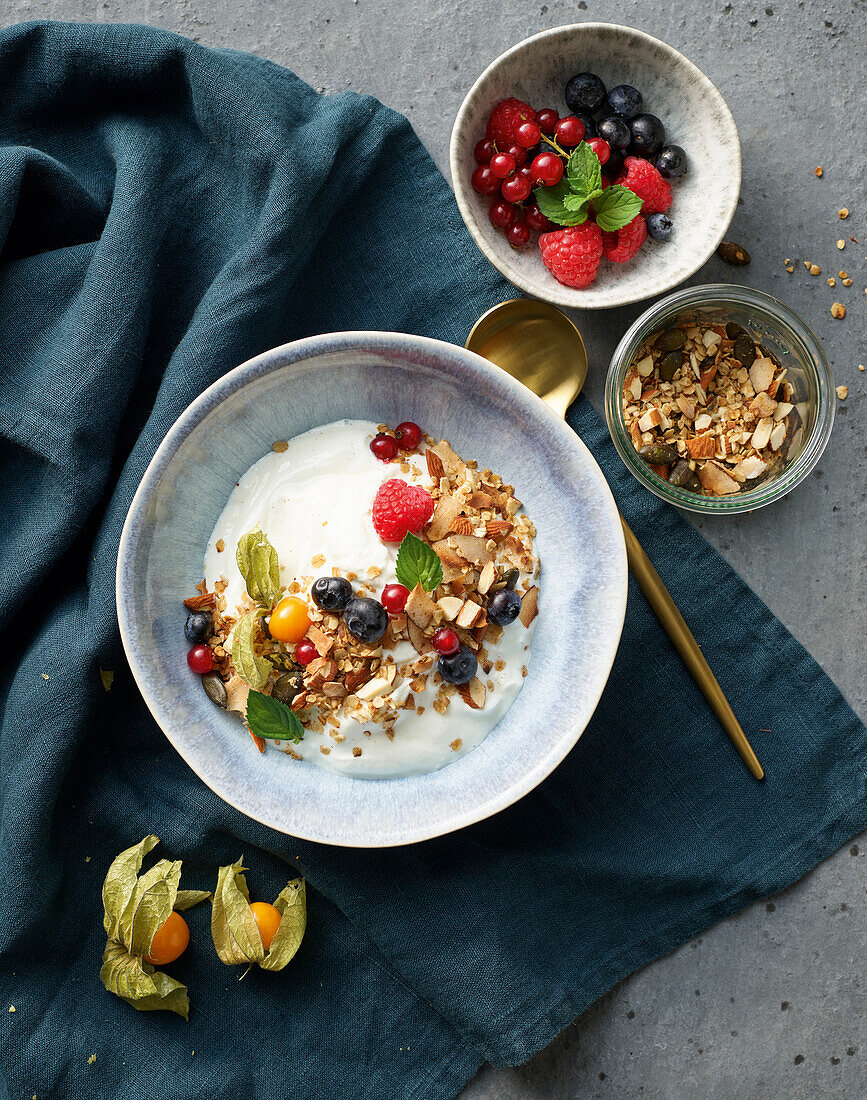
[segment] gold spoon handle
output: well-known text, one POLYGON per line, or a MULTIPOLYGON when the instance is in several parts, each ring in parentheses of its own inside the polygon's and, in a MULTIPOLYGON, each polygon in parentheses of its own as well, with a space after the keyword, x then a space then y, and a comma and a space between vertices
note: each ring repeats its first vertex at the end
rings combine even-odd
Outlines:
POLYGON ((753 776, 758 780, 764 777, 763 770, 720 686, 703 655, 699 646, 653 565, 625 520, 620 516, 626 544, 628 564, 653 609, 693 677, 753 776))

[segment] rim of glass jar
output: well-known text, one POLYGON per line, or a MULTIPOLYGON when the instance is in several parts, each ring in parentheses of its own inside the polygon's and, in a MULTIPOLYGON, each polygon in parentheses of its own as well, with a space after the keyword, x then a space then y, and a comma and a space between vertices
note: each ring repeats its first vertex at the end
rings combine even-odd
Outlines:
POLYGON ((648 489, 663 500, 694 513, 735 515, 763 507, 783 497, 804 479, 816 465, 828 442, 834 422, 835 408, 833 376, 825 353, 815 333, 796 312, 769 294, 741 285, 718 283, 691 287, 671 293, 641 314, 623 336, 612 357, 605 385, 605 414, 615 447, 627 468, 648 489), (674 487, 654 474, 637 453, 623 421, 620 395, 626 370, 644 338, 672 315, 694 306, 723 307, 734 305, 765 314, 782 323, 792 347, 800 352, 807 371, 812 374, 817 396, 816 420, 799 456, 775 479, 749 492, 726 497, 699 497, 687 490, 674 487))

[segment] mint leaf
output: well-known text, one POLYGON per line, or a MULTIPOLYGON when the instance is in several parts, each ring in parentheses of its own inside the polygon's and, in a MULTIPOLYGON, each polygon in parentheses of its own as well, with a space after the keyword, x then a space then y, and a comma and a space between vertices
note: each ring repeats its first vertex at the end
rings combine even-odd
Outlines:
POLYGON ((433 548, 413 534, 407 533, 399 548, 395 565, 395 571, 398 581, 412 591, 418 583, 428 592, 435 590, 443 581, 442 563, 433 548))
POLYGON ((574 193, 570 193, 565 196, 563 202, 566 209, 573 212, 583 211, 586 212, 590 200, 585 196, 574 193))
POLYGON ((566 178, 572 191, 588 197, 601 188, 601 166, 598 158, 593 150, 586 142, 582 141, 575 149, 569 159, 566 171, 566 178))
POLYGON ((609 232, 618 230, 631 222, 640 212, 642 205, 642 200, 628 188, 618 185, 612 185, 606 189, 594 203, 595 209, 595 219, 600 229, 609 232))
POLYGON ((274 698, 252 689, 247 700, 246 721, 252 732, 267 740, 288 740, 297 744, 304 738, 304 729, 298 717, 291 708, 274 698))
POLYGON ((533 193, 540 210, 548 219, 562 226, 575 226, 583 223, 587 218, 587 211, 586 207, 575 210, 568 209, 565 199, 574 197, 565 178, 553 187, 539 187, 533 193))

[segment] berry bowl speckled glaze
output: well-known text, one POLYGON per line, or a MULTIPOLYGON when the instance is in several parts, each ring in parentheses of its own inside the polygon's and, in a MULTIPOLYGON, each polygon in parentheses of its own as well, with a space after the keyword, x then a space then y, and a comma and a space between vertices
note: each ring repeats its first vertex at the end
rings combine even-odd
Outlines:
MULTIPOLYGON (((422 841, 468 825, 506 808, 541 782, 574 747, 596 706, 613 664, 625 614, 627 579, 625 548, 615 503, 599 467, 578 437, 539 398, 489 362, 463 348, 427 338, 393 333, 353 332, 316 336, 269 351, 232 370, 197 398, 172 426, 150 464, 131 504, 120 542, 116 586, 120 632, 132 671, 151 713, 177 751, 216 794, 247 815, 286 834, 339 846, 382 847, 422 841), (537 526, 536 548, 541 562, 541 594, 528 674, 513 705, 478 747, 436 772, 395 779, 354 779, 326 770, 273 749, 258 753, 238 715, 220 710, 208 699, 187 663, 182 600, 202 578, 204 550, 220 512, 240 476, 278 441, 343 418, 395 423, 410 419, 511 481, 537 526)), ((456 711, 454 737, 460 737, 460 711, 456 711)))
POLYGON ((723 239, 736 210, 741 184, 741 154, 736 124, 722 96, 710 80, 677 50, 641 31, 608 23, 583 23, 546 30, 514 46, 490 64, 467 93, 455 120, 450 143, 450 172, 461 214, 480 250, 501 273, 526 293, 560 306, 588 309, 617 307, 668 292, 690 277, 706 262, 723 239), (493 200, 475 193, 470 181, 475 165, 474 146, 485 134, 486 122, 494 105, 512 95, 538 109, 552 106, 561 116, 567 113, 563 91, 569 78, 584 71, 596 73, 608 87, 629 83, 643 92, 644 110, 659 117, 666 126, 666 142, 683 146, 688 156, 688 174, 672 183, 674 198, 669 214, 675 224, 670 238, 663 242, 647 241, 635 257, 622 265, 602 259, 596 280, 585 289, 572 288, 559 283, 542 263, 535 232, 526 248, 516 251, 489 221, 488 210, 493 200))

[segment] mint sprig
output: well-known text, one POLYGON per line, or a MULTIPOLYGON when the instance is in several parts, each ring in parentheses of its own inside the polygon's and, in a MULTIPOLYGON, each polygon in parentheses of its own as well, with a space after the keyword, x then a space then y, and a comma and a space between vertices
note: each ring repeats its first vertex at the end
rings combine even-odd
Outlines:
POLYGON ((555 187, 540 186, 533 193, 540 210, 550 221, 564 227, 582 225, 590 216, 592 204, 594 218, 602 231, 616 231, 631 222, 641 210, 642 200, 629 189, 621 186, 610 186, 606 189, 602 188, 601 162, 587 142, 582 141, 573 151, 569 158, 563 178, 555 187))
POLYGON ((411 533, 407 533, 400 545, 395 564, 395 571, 398 581, 412 591, 418 584, 427 592, 432 592, 442 583, 443 577, 442 564, 438 556, 431 546, 411 533))
POLYGON ((299 718, 291 708, 274 698, 252 689, 247 700, 246 720, 251 732, 267 740, 287 740, 298 744, 304 737, 304 728, 299 718))

